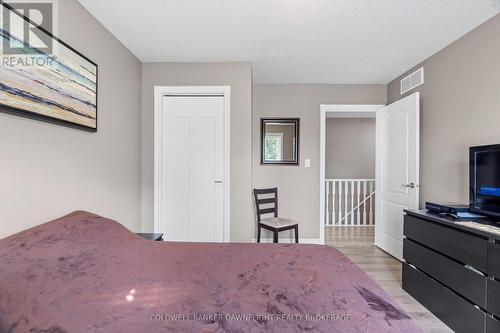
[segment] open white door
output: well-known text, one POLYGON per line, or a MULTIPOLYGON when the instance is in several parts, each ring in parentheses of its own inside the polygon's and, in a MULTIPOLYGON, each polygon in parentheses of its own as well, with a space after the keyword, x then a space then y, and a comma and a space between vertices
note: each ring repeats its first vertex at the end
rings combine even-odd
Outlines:
POLYGON ((420 94, 417 92, 377 111, 376 120, 376 210, 375 245, 402 261, 403 249, 403 209, 417 209, 419 205, 419 132, 420 94))

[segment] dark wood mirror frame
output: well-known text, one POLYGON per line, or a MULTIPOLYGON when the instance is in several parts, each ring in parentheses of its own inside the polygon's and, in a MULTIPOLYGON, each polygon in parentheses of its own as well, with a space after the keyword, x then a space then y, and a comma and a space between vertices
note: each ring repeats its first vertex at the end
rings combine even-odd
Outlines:
POLYGON ((300 143, 300 118, 261 118, 261 136, 260 140, 261 156, 261 165, 293 165, 297 166, 300 165, 299 151, 300 143), (295 155, 293 160, 284 160, 274 161, 265 159, 265 148, 266 126, 267 123, 274 123, 291 124, 295 125, 295 155))

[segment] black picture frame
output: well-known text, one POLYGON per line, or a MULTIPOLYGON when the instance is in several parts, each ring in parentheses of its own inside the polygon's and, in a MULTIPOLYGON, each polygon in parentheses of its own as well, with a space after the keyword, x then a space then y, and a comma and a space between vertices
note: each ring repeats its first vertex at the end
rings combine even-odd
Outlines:
POLYGON ((279 165, 300 166, 300 118, 261 118, 261 125, 260 146, 261 152, 260 157, 261 161, 261 165, 279 165), (294 160, 287 161, 285 160, 278 161, 266 160, 265 157, 265 145, 266 127, 266 123, 271 123, 295 124, 295 152, 296 152, 294 160))
POLYGON ((95 83, 96 87, 95 96, 96 96, 95 127, 91 127, 65 120, 31 111, 26 109, 18 108, 3 104, 0 104, 0 112, 13 115, 35 120, 67 127, 81 130, 94 133, 97 132, 98 126, 98 112, 99 90, 99 68, 98 64, 71 46, 42 27, 38 26, 27 17, 5 2, 1 1, 1 5, 6 9, 14 13, 27 22, 37 27, 41 31, 46 34, 55 41, 56 41, 61 45, 74 53, 94 66, 96 70, 96 79, 95 83))

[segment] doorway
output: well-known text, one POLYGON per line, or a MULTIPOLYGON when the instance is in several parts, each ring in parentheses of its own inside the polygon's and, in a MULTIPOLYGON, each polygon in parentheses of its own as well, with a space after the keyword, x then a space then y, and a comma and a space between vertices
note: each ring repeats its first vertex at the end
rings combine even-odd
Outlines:
POLYGON ((375 216, 374 244, 394 257, 401 260, 403 247, 403 210, 408 209, 418 209, 419 203, 419 128, 420 96, 418 92, 388 106, 378 105, 321 105, 320 132, 320 236, 325 240, 325 228, 332 227, 332 221, 337 221, 342 228, 359 227, 375 216), (376 118, 376 127, 375 164, 376 168, 374 185, 375 191, 369 190, 367 196, 364 183, 368 179, 337 179, 338 183, 331 184, 326 176, 326 125, 328 116, 332 116, 348 118, 376 118), (338 215, 332 219, 332 209, 328 207, 332 195, 345 198, 346 204, 336 211, 338 215), (369 209, 365 213, 363 206, 369 209))
POLYGON ((321 201, 323 238, 326 230, 329 237, 342 229, 347 231, 361 228, 374 226, 375 186, 375 125, 376 111, 384 105, 321 105, 321 159, 320 163, 321 201))
POLYGON ((230 119, 230 87, 223 87, 155 87, 155 133, 154 216, 154 224, 155 232, 165 233, 164 239, 170 241, 215 242, 229 242, 229 209, 230 145, 229 141, 230 119))

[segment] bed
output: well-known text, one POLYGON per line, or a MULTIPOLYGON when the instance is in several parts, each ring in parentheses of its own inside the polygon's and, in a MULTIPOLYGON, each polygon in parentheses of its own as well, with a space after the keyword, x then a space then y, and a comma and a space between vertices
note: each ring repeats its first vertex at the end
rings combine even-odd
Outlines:
POLYGON ((0 240, 0 332, 66 333, 95 332, 139 333, 156 332, 368 332, 399 332, 412 333, 421 331, 405 312, 373 281, 346 257, 334 248, 326 246, 285 244, 223 244, 156 242, 143 240, 116 222, 87 212, 77 211, 57 220, 47 223, 0 240))

